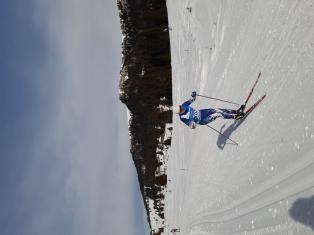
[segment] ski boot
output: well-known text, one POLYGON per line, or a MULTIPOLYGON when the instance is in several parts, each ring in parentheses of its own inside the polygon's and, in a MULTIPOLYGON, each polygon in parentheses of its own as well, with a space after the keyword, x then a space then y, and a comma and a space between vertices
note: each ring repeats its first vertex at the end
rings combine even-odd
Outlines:
POLYGON ((239 109, 238 108, 237 113, 243 113, 245 108, 245 107, 244 103, 243 105, 241 105, 239 109))
POLYGON ((234 118, 235 120, 239 120, 243 118, 245 115, 244 111, 245 107, 245 105, 241 105, 239 109, 237 111, 234 118))
POLYGON ((242 113, 235 114, 234 119, 236 120, 238 120, 242 119, 245 115, 245 113, 241 112, 242 113))

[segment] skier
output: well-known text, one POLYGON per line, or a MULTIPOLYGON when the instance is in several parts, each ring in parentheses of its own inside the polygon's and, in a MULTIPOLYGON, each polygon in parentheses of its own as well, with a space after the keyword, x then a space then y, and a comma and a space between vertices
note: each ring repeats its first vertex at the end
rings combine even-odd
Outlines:
POLYGON ((198 110, 193 108, 190 106, 196 99, 197 94, 194 90, 191 95, 192 98, 180 105, 174 106, 173 111, 177 114, 179 114, 180 120, 183 122, 192 129, 193 129, 198 125, 205 125, 213 121, 217 118, 231 119, 235 119, 238 120, 244 117, 244 111, 243 113, 244 105, 242 105, 238 110, 226 109, 219 108, 219 109, 210 108, 206 109, 202 109, 198 110))

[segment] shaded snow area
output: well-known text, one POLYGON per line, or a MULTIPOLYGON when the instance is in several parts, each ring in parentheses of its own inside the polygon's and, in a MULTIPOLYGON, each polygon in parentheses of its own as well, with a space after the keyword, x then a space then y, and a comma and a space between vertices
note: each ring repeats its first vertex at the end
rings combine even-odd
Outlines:
MULTIPOLYGON (((172 136, 173 124, 168 122, 165 126, 165 131, 163 136, 158 139, 158 144, 156 154, 157 159, 159 163, 159 167, 157 168, 155 174, 156 180, 158 183, 158 178, 167 182, 167 178, 166 174, 167 170, 167 162, 169 159, 169 148, 172 136)), ((158 195, 160 199, 156 199, 154 200, 148 197, 145 198, 147 204, 149 208, 149 212, 150 224, 153 235, 157 233, 163 229, 165 225, 164 216, 161 214, 165 213, 159 209, 164 207, 164 196, 168 188, 162 185, 161 190, 158 195)), ((168 110, 169 107, 160 105, 164 110, 168 110)), ((145 169, 141 169, 144 171, 145 173, 145 169)))
MULTIPOLYGON (((197 126, 194 131, 186 126, 174 114, 173 134, 167 171, 169 181, 165 201, 165 234, 173 234, 170 230, 178 228, 177 234, 301 234, 314 234, 314 35, 314 0, 244 0, 240 1, 206 0, 168 0, 169 22, 173 80, 173 104, 181 103, 188 99, 193 90, 202 94, 243 103, 260 70, 263 74, 248 104, 251 104, 266 92, 267 97, 243 122, 228 120, 217 120, 210 125, 240 143, 238 147, 234 145, 205 126, 197 126)), ((237 108, 231 105, 199 97, 192 105, 196 108, 220 107, 237 108)))

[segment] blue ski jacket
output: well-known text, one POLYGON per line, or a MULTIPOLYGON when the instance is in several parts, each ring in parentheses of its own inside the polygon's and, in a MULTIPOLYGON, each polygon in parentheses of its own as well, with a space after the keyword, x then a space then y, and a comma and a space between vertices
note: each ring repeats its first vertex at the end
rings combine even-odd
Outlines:
POLYGON ((186 124, 188 126, 190 126, 196 124, 200 124, 200 118, 201 116, 200 111, 195 109, 190 106, 195 100, 195 98, 192 98, 182 104, 181 107, 184 111, 183 113, 179 114, 180 118, 180 120, 186 124))
POLYGON ((180 120, 188 126, 194 125, 195 127, 195 124, 201 125, 205 125, 209 123, 214 120, 215 120, 216 117, 212 116, 211 115, 217 112, 216 111, 215 109, 205 109, 199 110, 195 109, 190 106, 195 100, 195 97, 194 97, 185 102, 181 105, 181 108, 184 109, 184 112, 180 114, 179 113, 180 120))

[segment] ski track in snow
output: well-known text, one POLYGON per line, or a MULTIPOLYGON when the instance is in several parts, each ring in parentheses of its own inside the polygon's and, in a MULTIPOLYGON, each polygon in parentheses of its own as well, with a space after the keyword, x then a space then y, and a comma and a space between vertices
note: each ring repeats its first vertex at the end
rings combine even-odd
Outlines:
MULTIPOLYGON (((249 105, 266 93, 268 97, 241 123, 236 124, 229 120, 217 120, 210 125, 224 132, 241 144, 237 148, 205 127, 201 127, 191 130, 179 121, 178 117, 174 116, 174 130, 167 172, 169 178, 168 189, 165 200, 165 233, 168 234, 172 228, 180 228, 182 234, 196 235, 205 234, 314 234, 314 229, 300 217, 298 221, 292 218, 289 212, 297 199, 314 196, 314 26, 314 0, 237 1, 215 0, 167 0, 169 19, 173 78, 173 100, 174 104, 183 102, 188 99, 191 91, 195 90, 202 94, 242 103, 246 97, 257 75, 261 70, 262 76, 250 100, 249 105), (186 9, 191 6, 191 13, 186 9)), ((211 107, 221 107, 234 108, 234 106, 207 99, 198 98, 193 106, 200 108, 211 107)))
MULTIPOLYGON (((291 171, 285 172, 281 175, 273 178, 271 182, 266 181, 266 183, 255 190, 238 201, 234 202, 230 205, 228 205, 224 208, 219 210, 213 211, 212 210, 209 214, 206 210, 205 215, 201 213, 197 216, 205 217, 207 222, 212 222, 209 218, 213 218, 214 222, 220 222, 232 219, 245 213, 250 213, 256 210, 264 207, 273 203, 292 196, 301 192, 312 188, 313 186, 314 172, 312 172, 314 163, 314 158, 310 161, 304 163, 291 171), (308 175, 307 179, 301 179, 304 175, 304 171, 307 171, 308 175), (236 210, 236 215, 232 214, 236 210), (244 213, 239 212, 244 210, 244 213)), ((203 223, 198 217, 198 221, 195 223, 203 223)), ((312 151, 311 155, 312 157, 314 153, 312 151)))

